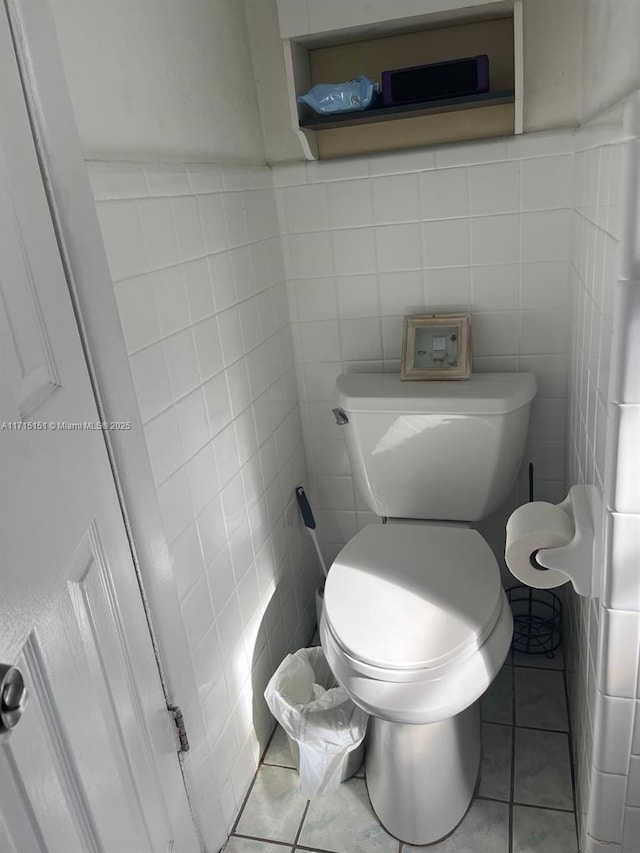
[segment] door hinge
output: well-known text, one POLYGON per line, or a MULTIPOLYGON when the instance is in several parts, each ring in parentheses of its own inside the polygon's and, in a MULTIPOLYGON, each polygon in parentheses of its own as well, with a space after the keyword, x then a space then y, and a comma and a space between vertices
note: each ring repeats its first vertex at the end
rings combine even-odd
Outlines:
POLYGON ((189 752, 190 747, 183 715, 181 710, 178 706, 172 705, 167 705, 168 709, 176 727, 178 750, 179 753, 189 752))

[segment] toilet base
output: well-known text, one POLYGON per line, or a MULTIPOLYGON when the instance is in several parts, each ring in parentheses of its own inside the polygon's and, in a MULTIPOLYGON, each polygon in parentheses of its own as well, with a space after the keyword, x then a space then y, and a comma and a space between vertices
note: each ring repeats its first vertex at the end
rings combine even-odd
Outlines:
POLYGON ((417 725, 390 722, 372 717, 366 761, 366 779, 371 803, 381 823, 390 834, 408 844, 421 845, 434 843, 451 833, 464 816, 472 799, 478 777, 481 748, 479 702, 475 703, 456 716, 436 723, 417 725))

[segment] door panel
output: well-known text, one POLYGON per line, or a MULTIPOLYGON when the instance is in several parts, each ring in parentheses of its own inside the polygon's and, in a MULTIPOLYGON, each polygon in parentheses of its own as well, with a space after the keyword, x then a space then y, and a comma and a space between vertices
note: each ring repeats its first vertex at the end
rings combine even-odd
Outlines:
POLYGON ((3 739, 0 757, 0 792, 5 818, 16 850, 46 851, 50 849, 64 849, 65 843, 70 853, 80 853, 97 850, 88 836, 81 837, 73 820, 64 789, 66 777, 71 775, 60 730, 56 725, 55 714, 49 706, 45 685, 39 665, 35 637, 30 637, 18 662, 30 692, 30 727, 17 728, 3 739))
POLYGON ((17 212, 9 192, 9 170, 4 156, 0 156, 0 183, 7 189, 0 197, 0 255, 2 259, 2 275, 0 279, 0 298, 4 305, 12 346, 9 351, 8 366, 21 417, 26 416, 59 385, 57 372, 42 315, 22 236, 17 226, 17 212))
POLYGON ((168 853, 195 853, 199 848, 191 820, 177 755, 175 735, 166 706, 134 566, 35 151, 4 8, 0 6, 0 662, 20 666, 31 698, 17 727, 0 735, 0 849, 22 853, 168 853), (176 793, 168 803, 166 790, 176 793))
MULTIPOLYGON (((154 765, 153 751, 146 729, 144 713, 137 695, 136 681, 120 616, 120 610, 106 559, 99 540, 95 520, 79 546, 72 562, 72 576, 68 583, 69 598, 72 608, 70 620, 85 650, 88 666, 89 687, 97 696, 107 741, 110 745, 114 767, 110 777, 118 786, 112 793, 121 800, 118 810, 130 810, 143 816, 146 844, 141 838, 140 849, 159 850, 160 839, 170 834, 166 813, 162 815, 165 823, 158 826, 146 820, 146 816, 155 814, 155 804, 162 796, 154 765)), ((95 720, 90 719, 88 735, 94 730, 95 720)))

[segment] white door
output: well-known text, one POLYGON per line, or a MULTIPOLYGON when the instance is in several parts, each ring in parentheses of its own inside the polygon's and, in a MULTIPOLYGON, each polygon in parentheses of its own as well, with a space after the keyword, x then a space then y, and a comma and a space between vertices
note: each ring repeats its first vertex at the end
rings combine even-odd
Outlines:
MULTIPOLYGON (((36 158, 4 6, 0 2, 0 664, 16 666, 22 673, 29 698, 19 723, 0 734, 0 851, 10 853, 192 853, 199 851, 177 757, 175 733, 166 706, 92 390, 36 158)), ((7 711, 20 700, 18 685, 0 692, 0 721, 14 722, 7 711)))

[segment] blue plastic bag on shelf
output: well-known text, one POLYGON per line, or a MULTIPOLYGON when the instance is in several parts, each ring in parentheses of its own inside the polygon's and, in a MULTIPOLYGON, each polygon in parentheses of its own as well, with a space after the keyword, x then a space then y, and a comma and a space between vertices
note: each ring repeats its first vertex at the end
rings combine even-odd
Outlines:
POLYGON ((379 91, 379 84, 364 76, 359 76, 351 80, 343 83, 330 84, 332 83, 314 85, 305 95, 298 97, 298 102, 309 106, 316 112, 322 114, 329 114, 364 110, 374 105, 379 91))

